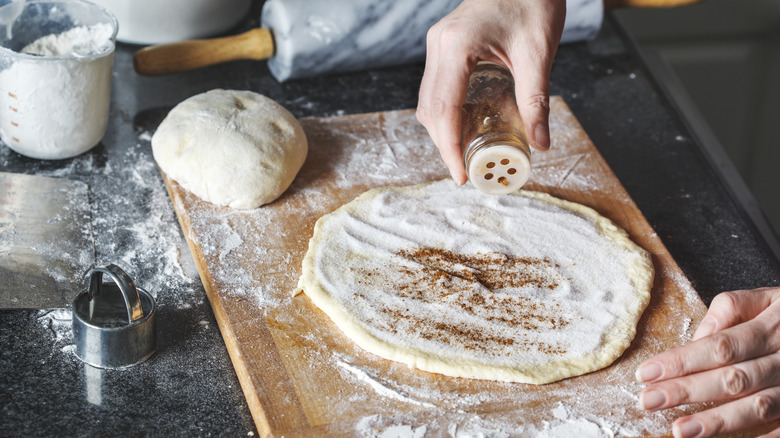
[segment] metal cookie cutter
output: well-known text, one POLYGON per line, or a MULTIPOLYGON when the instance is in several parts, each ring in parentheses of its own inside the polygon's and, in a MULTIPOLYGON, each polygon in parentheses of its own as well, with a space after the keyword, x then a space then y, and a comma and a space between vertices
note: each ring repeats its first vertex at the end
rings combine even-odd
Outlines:
POLYGON ((154 298, 146 291, 136 287, 131 278, 118 266, 110 264, 94 268, 89 275, 88 289, 78 294, 74 299, 72 305, 73 318, 72 323, 76 355, 83 361, 98 368, 121 368, 141 363, 153 355, 157 348, 156 305, 154 298), (114 283, 103 283, 103 274, 110 276, 114 283))

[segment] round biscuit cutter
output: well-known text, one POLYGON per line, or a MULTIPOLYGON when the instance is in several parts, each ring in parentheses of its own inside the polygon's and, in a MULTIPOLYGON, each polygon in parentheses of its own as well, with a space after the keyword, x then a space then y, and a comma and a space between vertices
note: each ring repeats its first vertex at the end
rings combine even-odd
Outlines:
POLYGON ((144 289, 137 288, 128 274, 116 265, 111 264, 94 268, 88 276, 88 289, 78 294, 74 299, 72 305, 72 324, 76 355, 85 363, 100 368, 124 368, 140 363, 152 356, 157 349, 156 306, 154 298, 144 289), (103 275, 109 276, 114 283, 103 283, 103 275))

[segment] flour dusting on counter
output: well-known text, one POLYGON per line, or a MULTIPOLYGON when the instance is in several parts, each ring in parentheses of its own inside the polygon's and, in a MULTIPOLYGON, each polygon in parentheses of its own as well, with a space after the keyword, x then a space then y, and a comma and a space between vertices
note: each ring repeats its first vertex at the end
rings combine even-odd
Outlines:
POLYGON ((38 172, 41 176, 64 177, 81 180, 89 185, 89 193, 92 212, 92 230, 95 243, 96 265, 114 263, 126 271, 138 286, 150 292, 160 302, 183 310, 203 302, 195 292, 198 284, 197 270, 178 226, 173 209, 157 168, 148 151, 148 145, 136 144, 115 160, 113 165, 97 162, 94 154, 85 155, 72 159, 67 166, 55 170, 38 172), (106 211, 117 211, 123 214, 107 214, 106 211), (105 180, 118 182, 106 185, 105 180), (181 291, 171 295, 171 290, 181 291))
POLYGON ((55 346, 59 348, 61 352, 69 353, 73 352, 76 346, 73 344, 72 327, 72 318, 70 309, 56 309, 52 310, 40 310, 37 317, 42 326, 47 329, 53 334, 55 346))
POLYGON ((382 427, 375 424, 383 420, 382 415, 372 415, 361 419, 356 425, 355 431, 364 437, 379 438, 423 438, 427 431, 427 427, 423 425, 415 427, 408 424, 401 424, 382 427))
POLYGON ((382 383, 377 376, 373 376, 373 372, 355 366, 345 361, 339 360, 336 365, 347 372, 347 375, 350 377, 366 383, 378 393, 384 396, 405 402, 431 408, 436 408, 437 406, 431 403, 414 399, 398 389, 393 389, 382 383))

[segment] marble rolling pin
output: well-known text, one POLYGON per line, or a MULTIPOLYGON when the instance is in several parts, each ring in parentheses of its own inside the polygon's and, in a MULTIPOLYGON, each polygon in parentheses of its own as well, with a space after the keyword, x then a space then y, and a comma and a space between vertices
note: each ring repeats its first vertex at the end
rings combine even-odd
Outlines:
MULTIPOLYGON (((137 72, 143 75, 164 75, 240 59, 268 60, 268 67, 278 81, 330 73, 363 70, 423 61, 425 53, 425 40, 428 29, 457 6, 462 0, 331 0, 327 1, 305 0, 268 0, 263 6, 261 14, 261 27, 238 35, 205 40, 195 40, 147 47, 140 50, 134 55, 134 65, 137 72)), ((567 0, 567 13, 562 42, 580 41, 595 36, 601 25, 604 8, 603 0, 567 0)))

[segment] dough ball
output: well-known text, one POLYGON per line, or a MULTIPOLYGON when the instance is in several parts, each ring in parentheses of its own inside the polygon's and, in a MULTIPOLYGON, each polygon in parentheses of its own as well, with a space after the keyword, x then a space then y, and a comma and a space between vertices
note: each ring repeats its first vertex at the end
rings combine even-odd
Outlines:
POLYGON ((162 122, 152 138, 152 148, 155 159, 165 174, 202 199, 215 204, 240 209, 251 209, 272 202, 287 189, 304 163, 308 149, 305 133, 297 119, 278 103, 255 92, 216 89, 188 98, 173 108, 162 122))

